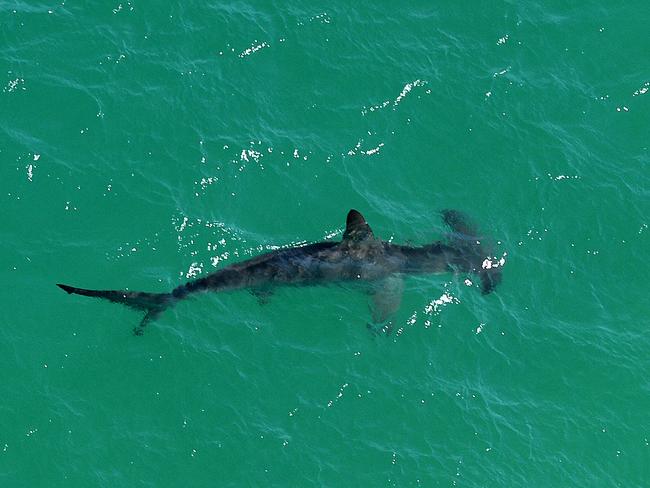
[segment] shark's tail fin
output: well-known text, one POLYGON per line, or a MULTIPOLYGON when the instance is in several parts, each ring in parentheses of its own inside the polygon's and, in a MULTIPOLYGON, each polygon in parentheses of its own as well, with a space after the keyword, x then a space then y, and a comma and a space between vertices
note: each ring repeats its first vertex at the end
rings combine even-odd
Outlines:
POLYGON ((157 293, 137 292, 113 290, 92 290, 74 287, 62 284, 56 285, 70 294, 74 294, 105 299, 115 303, 123 304, 134 309, 144 311, 145 315, 138 328, 133 331, 139 336, 142 332, 142 328, 170 305, 174 299, 172 293, 157 293))
POLYGON ((478 274, 481 280, 481 290, 483 294, 489 294, 501 281, 501 268, 504 262, 493 259, 494 247, 490 240, 482 236, 477 228, 465 214, 456 210, 443 210, 441 213, 444 221, 454 232, 448 236, 451 244, 461 252, 472 270, 478 274))

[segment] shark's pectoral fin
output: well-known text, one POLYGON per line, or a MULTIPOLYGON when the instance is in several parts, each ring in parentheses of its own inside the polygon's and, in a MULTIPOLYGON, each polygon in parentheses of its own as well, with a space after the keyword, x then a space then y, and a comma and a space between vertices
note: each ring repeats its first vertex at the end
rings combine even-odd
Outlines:
POLYGON ((372 324, 368 324, 368 328, 375 332, 382 331, 390 333, 392 329, 392 320, 400 306, 404 287, 404 282, 402 277, 398 275, 392 275, 376 283, 373 288, 370 306, 372 318, 372 324))
POLYGON ((259 305, 264 305, 268 304, 271 296, 273 295, 274 291, 272 288, 268 287, 262 288, 254 288, 250 290, 251 294, 257 298, 259 305))
POLYGON ((466 238, 472 238, 478 236, 478 231, 476 225, 471 221, 467 215, 460 211, 451 209, 445 209, 440 212, 444 222, 456 233, 466 238))

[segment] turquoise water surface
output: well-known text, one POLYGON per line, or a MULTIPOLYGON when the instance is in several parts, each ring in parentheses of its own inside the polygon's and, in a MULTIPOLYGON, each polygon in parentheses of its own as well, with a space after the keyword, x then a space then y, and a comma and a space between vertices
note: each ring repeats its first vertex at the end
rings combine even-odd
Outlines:
POLYGON ((613 6, 602 2, 326 2, 76 2, 0 1, 0 202, 2 210, 0 268, 0 486, 233 486, 287 486, 644 487, 650 485, 649 169, 650 58, 648 2, 633 1, 613 6), (481 295, 476 279, 465 274, 409 277, 391 336, 374 336, 365 328, 370 315, 365 289, 353 285, 278 289, 265 305, 247 292, 203 295, 181 302, 150 324, 142 338, 131 334, 142 315, 118 305, 62 293, 55 282, 91 288, 165 292, 187 280, 281 246, 340 239, 349 208, 359 209, 381 239, 418 245, 442 238, 446 232, 438 211, 448 207, 468 212, 497 243, 495 258, 504 258, 503 283, 490 295, 481 295))

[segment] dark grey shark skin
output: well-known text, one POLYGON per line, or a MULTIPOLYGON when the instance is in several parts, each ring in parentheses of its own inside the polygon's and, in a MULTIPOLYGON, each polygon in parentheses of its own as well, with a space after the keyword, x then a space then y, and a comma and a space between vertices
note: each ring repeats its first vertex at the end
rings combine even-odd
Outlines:
POLYGON ((475 229, 460 212, 449 210, 442 211, 443 220, 455 231, 447 240, 417 247, 394 244, 377 239, 362 215, 352 208, 348 213, 344 235, 340 242, 323 242, 277 250, 229 266, 176 288, 170 293, 155 293, 83 289, 60 284, 56 285, 69 293, 102 298, 145 311, 146 315, 135 332, 140 335, 143 326, 173 303, 194 293, 206 291, 219 292, 247 289, 264 295, 275 286, 288 285, 303 286, 355 281, 372 282, 375 286, 375 306, 381 309, 372 316, 375 322, 385 321, 398 307, 401 294, 400 276, 404 274, 435 274, 453 272, 477 273, 481 280, 481 289, 484 294, 490 293, 501 280, 501 267, 487 267, 483 265, 489 257, 475 229))

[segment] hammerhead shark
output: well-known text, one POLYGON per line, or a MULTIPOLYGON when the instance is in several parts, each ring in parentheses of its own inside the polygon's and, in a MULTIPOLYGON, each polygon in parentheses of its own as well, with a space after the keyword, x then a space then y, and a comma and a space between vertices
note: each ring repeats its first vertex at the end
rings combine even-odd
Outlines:
MULTIPOLYGON (((362 214, 352 208, 347 215, 346 226, 341 241, 327 241, 275 250, 223 268, 179 286, 167 293, 157 293, 111 290, 93 290, 58 284, 66 293, 101 298, 145 312, 144 318, 134 330, 135 335, 141 335, 146 324, 176 302, 198 292, 220 292, 247 289, 262 298, 269 294, 275 286, 287 285, 304 286, 358 281, 371 283, 373 325, 385 324, 399 307, 403 288, 402 275, 409 274, 471 273, 479 276, 481 293, 489 294, 501 280, 501 263, 491 261, 489 245, 483 243, 476 229, 460 211, 442 210, 443 221, 453 230, 445 239, 418 247, 395 244, 377 239, 362 214)), ((383 327, 385 331, 390 332, 390 327, 383 327)))

